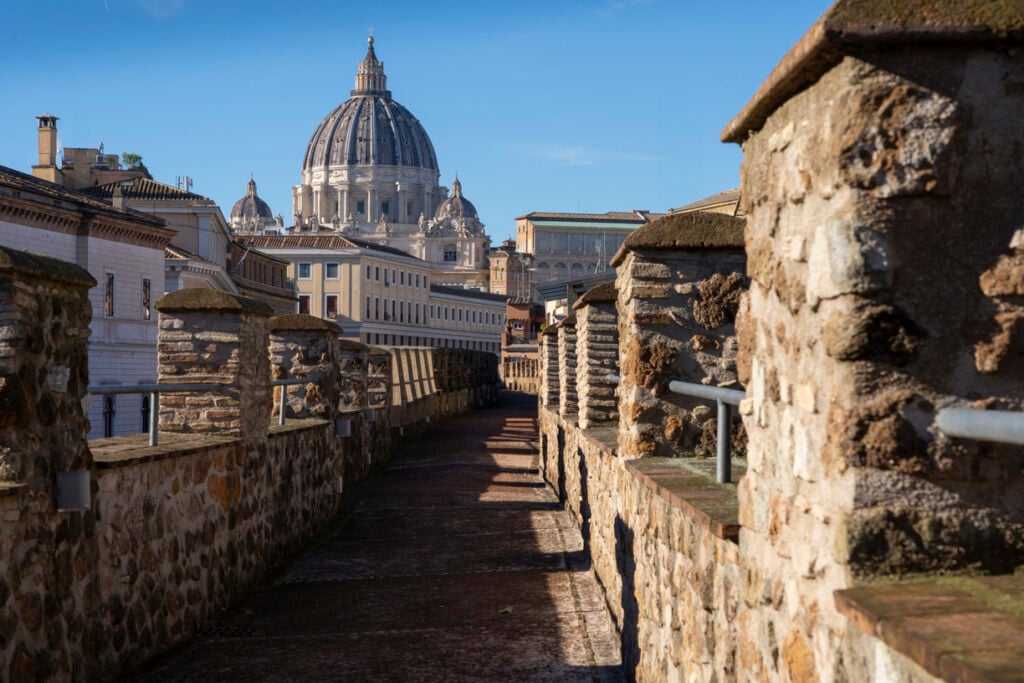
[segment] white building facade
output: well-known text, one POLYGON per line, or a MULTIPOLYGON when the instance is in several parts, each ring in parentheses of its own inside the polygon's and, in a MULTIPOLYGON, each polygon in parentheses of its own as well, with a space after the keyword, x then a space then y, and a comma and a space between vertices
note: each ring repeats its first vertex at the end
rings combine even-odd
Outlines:
MULTIPOLYGON (((151 383, 156 380, 157 339, 158 325, 154 304, 164 292, 164 250, 174 234, 162 220, 133 211, 120 210, 101 201, 0 166, 0 241, 6 246, 65 260, 85 268, 99 283, 89 293, 93 313, 88 344, 90 385, 151 383)), ((143 395, 95 396, 87 412, 91 427, 89 438, 138 433, 148 426, 143 395)))

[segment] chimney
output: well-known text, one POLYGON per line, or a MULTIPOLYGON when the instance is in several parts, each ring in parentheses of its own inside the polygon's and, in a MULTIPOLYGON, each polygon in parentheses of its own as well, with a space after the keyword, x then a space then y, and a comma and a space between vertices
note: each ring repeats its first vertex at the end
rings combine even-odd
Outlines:
POLYGON ((57 155, 57 125, 58 117, 49 114, 45 114, 36 117, 38 121, 38 164, 32 167, 33 176, 45 180, 56 183, 62 183, 63 175, 56 163, 57 155))
POLYGON ((114 208, 123 211, 126 209, 126 203, 124 194, 122 190, 122 185, 119 183, 114 189, 112 197, 112 204, 114 208))

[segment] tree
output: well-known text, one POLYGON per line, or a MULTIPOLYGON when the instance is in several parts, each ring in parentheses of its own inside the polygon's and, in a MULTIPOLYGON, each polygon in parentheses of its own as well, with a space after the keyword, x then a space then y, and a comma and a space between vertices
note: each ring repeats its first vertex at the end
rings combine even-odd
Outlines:
POLYGON ((142 166, 142 156, 138 154, 125 152, 121 154, 122 163, 129 168, 138 168, 142 166))

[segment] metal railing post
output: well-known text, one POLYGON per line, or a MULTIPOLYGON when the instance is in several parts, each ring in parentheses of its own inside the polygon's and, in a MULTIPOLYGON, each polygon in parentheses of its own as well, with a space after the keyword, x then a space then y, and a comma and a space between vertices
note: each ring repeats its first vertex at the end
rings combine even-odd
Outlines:
POLYGON ((721 400, 717 400, 717 452, 716 473, 717 483, 731 483, 731 429, 732 413, 731 406, 721 400))
POLYGON ((153 447, 158 445, 158 421, 159 409, 158 405, 159 397, 159 392, 154 391, 149 394, 150 399, 149 410, 149 445, 153 447))
POLYGON ((279 403, 279 416, 278 425, 284 425, 286 420, 285 415, 285 411, 287 387, 285 384, 280 386, 281 391, 279 403))

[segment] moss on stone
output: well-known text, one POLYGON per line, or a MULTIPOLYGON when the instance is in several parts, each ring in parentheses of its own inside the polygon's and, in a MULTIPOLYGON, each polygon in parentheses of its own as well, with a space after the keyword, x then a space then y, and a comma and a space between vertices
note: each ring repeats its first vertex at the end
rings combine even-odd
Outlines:
POLYGON ((270 326, 272 332, 285 331, 327 331, 342 334, 342 328, 337 324, 328 320, 306 314, 287 314, 289 315, 278 316, 271 319, 270 326))
POLYGON ((705 212, 691 212, 680 214, 669 214, 653 221, 633 232, 626 239, 611 261, 611 266, 620 266, 628 252, 638 250, 700 250, 723 249, 743 249, 745 219, 717 213, 705 212))
POLYGON ((97 282, 87 271, 76 264, 59 259, 30 252, 0 246, 0 271, 7 271, 20 273, 34 277, 42 277, 88 288, 95 286, 97 282))
POLYGON ((338 347, 342 350, 362 351, 366 351, 369 347, 361 343, 351 340, 343 339, 338 341, 338 347))
POLYGON ((607 282, 595 286, 588 290, 574 303, 573 308, 578 310, 585 306, 600 303, 616 302, 617 298, 617 290, 614 282, 607 282))
POLYGON ((207 288, 188 288, 169 293, 156 302, 155 307, 161 312, 198 311, 233 311, 242 312, 269 317, 273 314, 272 308, 264 302, 253 298, 241 296, 218 290, 207 288))
POLYGON ((858 46, 891 44, 902 47, 911 42, 938 44, 947 43, 1003 43, 1024 41, 1024 6, 1018 0, 921 0, 911 3, 900 0, 838 0, 783 57, 747 104, 724 129, 720 137, 723 142, 742 143, 748 135, 761 129, 768 117, 791 97, 812 84, 858 46))

